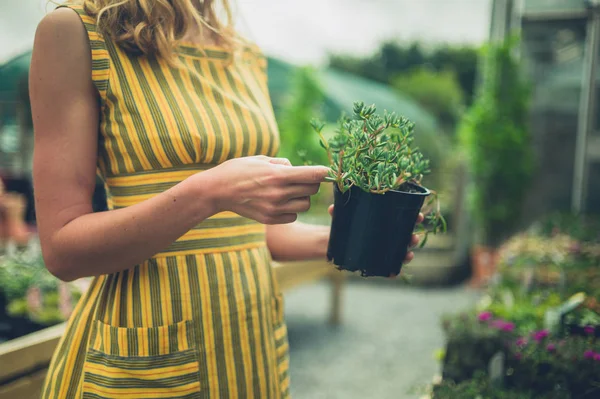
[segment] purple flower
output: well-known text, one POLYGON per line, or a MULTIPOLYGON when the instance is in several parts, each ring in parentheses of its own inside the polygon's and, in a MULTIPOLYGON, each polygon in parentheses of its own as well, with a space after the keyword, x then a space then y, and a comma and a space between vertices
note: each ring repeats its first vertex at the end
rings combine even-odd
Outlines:
POLYGON ((515 324, 511 322, 509 322, 502 320, 495 320, 490 323, 491 327, 496 328, 496 329, 508 332, 512 332, 515 328, 515 324))
POLYGON ((515 324, 511 322, 505 322, 501 329, 504 331, 509 332, 510 332, 514 331, 515 327, 515 324))
POLYGON ((548 337, 549 333, 549 331, 547 330, 542 330, 535 332, 533 335, 533 339, 538 342, 542 341, 544 338, 548 337))
POLYGON ((556 345, 551 343, 547 345, 547 351, 550 352, 554 352, 556 349, 556 345))
POLYGON ((487 311, 480 313, 478 316, 478 320, 482 322, 491 320, 492 316, 492 313, 488 311, 487 311))
POLYGON ((586 350, 584 353, 584 358, 587 359, 593 359, 596 354, 591 350, 586 350))
POLYGON ((588 335, 593 335, 595 332, 595 328, 591 326, 588 326, 584 327, 584 332, 588 335))
POLYGON ((526 346, 528 342, 526 338, 524 337, 519 337, 516 341, 516 345, 520 347, 526 346))
POLYGON ((596 361, 600 361, 600 353, 595 353, 593 357, 594 360, 596 361))

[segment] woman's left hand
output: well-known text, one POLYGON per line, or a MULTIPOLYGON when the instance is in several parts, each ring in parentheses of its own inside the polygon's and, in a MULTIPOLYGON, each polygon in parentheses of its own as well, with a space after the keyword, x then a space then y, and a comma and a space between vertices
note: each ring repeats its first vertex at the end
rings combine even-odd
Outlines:
MULTIPOLYGON (((416 247, 419 243, 420 239, 419 238, 416 234, 413 234, 409 248, 411 248, 416 247)), ((414 253, 411 251, 409 251, 406 256, 404 260, 403 264, 407 264, 411 262, 412 261, 414 257, 414 253)), ((418 224, 422 223, 424 219, 424 214, 420 213, 417 220, 417 224, 418 224)), ((334 207, 335 206, 331 205, 328 210, 330 215, 332 216, 334 207)))

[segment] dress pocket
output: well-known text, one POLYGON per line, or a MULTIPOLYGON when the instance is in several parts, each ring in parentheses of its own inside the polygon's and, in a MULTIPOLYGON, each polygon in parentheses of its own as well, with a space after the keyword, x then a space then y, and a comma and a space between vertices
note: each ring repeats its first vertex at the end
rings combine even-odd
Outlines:
POLYGON ((114 398, 142 399, 149 398, 197 398, 201 389, 200 382, 200 371, 194 325, 190 320, 171 325, 147 328, 136 328, 114 327, 97 321, 92 332, 92 341, 84 362, 83 399, 114 398))

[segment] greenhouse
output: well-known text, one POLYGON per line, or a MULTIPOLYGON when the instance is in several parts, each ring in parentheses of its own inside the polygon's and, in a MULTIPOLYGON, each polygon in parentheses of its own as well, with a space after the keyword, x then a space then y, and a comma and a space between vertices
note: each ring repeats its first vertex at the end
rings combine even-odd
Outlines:
POLYGON ((596 0, 494 0, 491 33, 492 40, 499 40, 517 31, 522 39, 521 53, 528 77, 532 83, 531 122, 533 138, 538 157, 538 171, 527 207, 535 216, 556 208, 595 212, 600 211, 600 111, 598 62, 600 41, 600 3, 596 0))

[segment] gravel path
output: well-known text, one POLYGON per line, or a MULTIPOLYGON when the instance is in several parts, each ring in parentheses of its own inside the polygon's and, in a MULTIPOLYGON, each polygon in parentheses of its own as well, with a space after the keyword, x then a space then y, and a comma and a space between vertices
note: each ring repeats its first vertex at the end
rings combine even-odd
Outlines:
POLYGON ((440 325, 440 317, 445 313, 463 309, 473 303, 477 297, 475 292, 462 288, 440 289, 419 289, 386 282, 379 283, 352 281, 344 287, 342 326, 334 327, 327 325, 330 290, 325 282, 300 287, 286 294, 286 312, 291 350, 292 395, 294 399, 399 399, 420 397, 413 389, 429 383, 440 370, 435 359, 435 351, 443 346, 443 337, 440 325))

